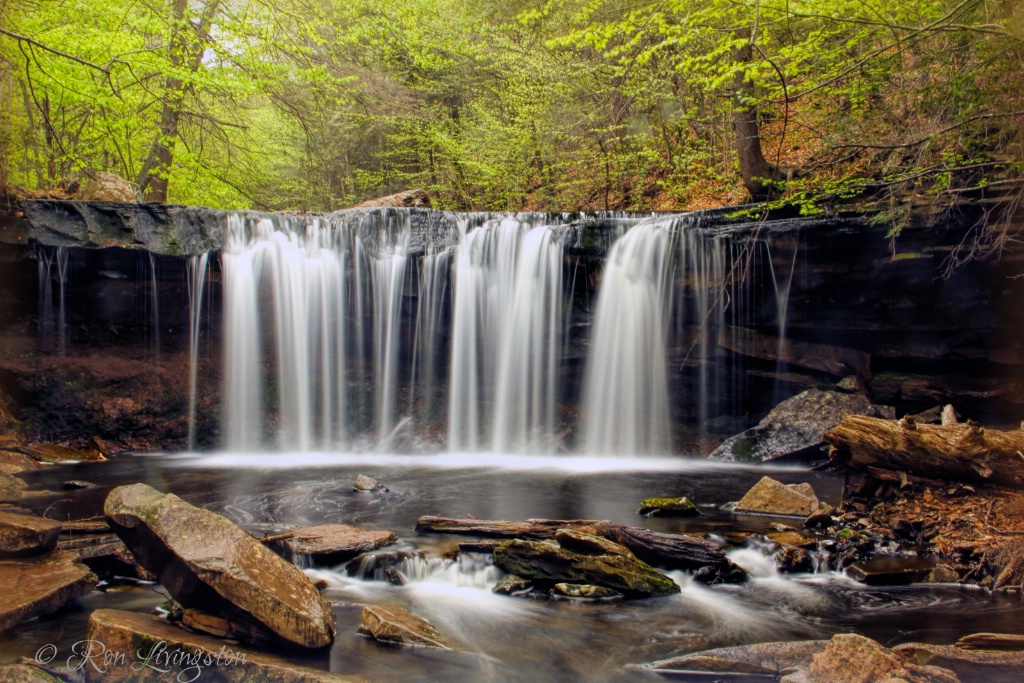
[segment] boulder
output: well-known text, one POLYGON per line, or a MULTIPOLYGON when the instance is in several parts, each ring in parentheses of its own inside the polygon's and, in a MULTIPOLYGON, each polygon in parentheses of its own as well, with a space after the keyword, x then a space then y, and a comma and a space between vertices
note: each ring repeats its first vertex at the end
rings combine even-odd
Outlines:
POLYGON ((141 566, 158 577, 159 581, 183 607, 194 607, 248 626, 253 630, 261 629, 288 643, 307 648, 323 648, 333 641, 335 630, 334 614, 308 577, 293 565, 280 558, 248 533, 223 516, 191 505, 172 494, 164 494, 144 484, 117 487, 107 497, 104 507, 107 520, 141 566))
POLYGON ((87 178, 76 195, 76 199, 87 201, 102 201, 132 203, 137 201, 137 189, 135 185, 117 174, 103 171, 89 173, 87 178))
POLYGON ((787 485, 765 476, 745 494, 736 507, 736 512, 751 512, 787 516, 795 516, 806 517, 819 509, 819 502, 811 486, 807 483, 787 485))
POLYGON ((69 602, 92 590, 96 584, 96 578, 87 567, 79 563, 76 553, 58 551, 28 559, 0 561, 0 585, 3 589, 0 593, 0 633, 27 619, 56 611, 69 602))
POLYGON ((10 450, 0 450, 0 473, 11 475, 20 473, 21 472, 37 470, 41 467, 38 462, 22 453, 10 450))
POLYGON ((709 455, 709 459, 726 462, 752 463, 769 461, 784 456, 818 455, 824 443, 823 434, 836 427, 849 415, 887 416, 893 413, 887 407, 874 405, 863 395, 816 389, 809 389, 780 403, 754 427, 727 439, 709 455))
POLYGON ((784 546, 807 548, 814 548, 816 544, 816 540, 803 535, 798 532, 789 530, 768 533, 766 537, 774 543, 784 546))
POLYGON ((353 526, 341 524, 328 524, 294 530, 292 546, 295 554, 309 557, 320 564, 334 564, 347 561, 369 551, 395 543, 399 539, 395 533, 383 530, 368 530, 353 526))
POLYGON ((814 640, 812 641, 774 642, 719 648, 658 661, 643 667, 649 669, 664 671, 687 671, 717 673, 748 674, 760 674, 774 676, 784 675, 810 666, 814 655, 824 650, 829 641, 814 640))
POLYGON ((358 632, 382 642, 413 645, 422 645, 446 649, 454 649, 449 641, 443 636, 425 619, 403 608, 391 605, 366 606, 362 612, 358 628, 358 632))
POLYGON ((502 544, 494 552, 495 565, 507 572, 527 579, 542 587, 550 587, 557 583, 591 584, 613 589, 631 597, 642 597, 678 593, 681 589, 668 577, 641 561, 627 548, 600 537, 568 530, 561 530, 555 534, 561 547, 546 542, 513 540, 502 544))
POLYGON ((688 517, 699 516, 700 513, 695 504, 685 497, 677 498, 648 498, 643 500, 637 510, 638 514, 646 516, 675 516, 688 517))
POLYGON ((17 501, 21 499, 23 493, 28 485, 22 480, 8 474, 0 472, 0 503, 17 501))
POLYGON ((893 652, 871 639, 855 634, 838 634, 831 639, 822 651, 814 655, 811 665, 807 668, 784 677, 781 683, 873 683, 883 681, 891 683, 960 683, 960 679, 950 670, 932 666, 922 666, 907 662, 893 652))
POLYGON ((558 583, 553 586, 551 591, 553 595, 569 598, 578 599, 605 600, 614 599, 623 597, 620 592, 604 587, 586 584, 558 583))
POLYGON ((521 577, 512 574, 508 574, 501 578, 495 585, 492 590, 493 593, 508 595, 514 595, 524 593, 530 591, 533 586, 532 582, 521 577))
POLYGON ((63 683, 62 679, 55 677, 39 667, 20 663, 0 666, 0 679, 6 683, 63 683))
POLYGON ((388 492, 388 489, 382 484, 376 480, 365 475, 359 474, 356 478, 353 485, 353 491, 358 492, 388 492))
POLYGON ((1020 683, 1024 669, 1024 651, 1004 651, 972 650, 950 645, 936 645, 916 643, 908 643, 893 648, 892 652, 903 661, 915 665, 938 667, 952 671, 963 681, 983 681, 987 683, 1020 683))
POLYGON ((351 208, 407 207, 408 208, 431 208, 431 203, 429 195, 425 190, 417 188, 378 198, 367 200, 351 208))
POLYGON ((53 463, 58 463, 74 461, 97 461, 106 459, 99 452, 91 449, 85 450, 70 448, 57 444, 48 444, 47 443, 22 446, 18 448, 20 452, 42 462, 53 463))
POLYGON ((14 514, 6 512, 0 512, 0 555, 19 555, 40 554, 54 549, 61 530, 61 523, 31 514, 14 514))
MULTIPOLYGON (((88 683, 134 683, 140 681, 202 681, 213 680, 223 683, 246 683, 250 681, 266 683, 355 683, 361 679, 300 666, 268 653, 245 650, 232 642, 190 632, 156 616, 110 609, 98 609, 90 616, 86 638, 92 645, 92 659, 82 669, 88 683)), ((73 664, 82 661, 72 659, 73 664)))

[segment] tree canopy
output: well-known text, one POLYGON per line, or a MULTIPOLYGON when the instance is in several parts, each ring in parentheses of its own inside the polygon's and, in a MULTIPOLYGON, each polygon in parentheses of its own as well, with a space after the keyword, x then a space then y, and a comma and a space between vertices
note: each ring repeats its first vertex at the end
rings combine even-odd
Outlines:
POLYGON ((687 209, 762 199, 803 202, 812 211, 845 197, 864 196, 905 207, 907 196, 950 197, 983 186, 1016 189, 1021 180, 1024 55, 1024 7, 1015 0, 488 0, 297 0, 0 0, 0 183, 42 193, 97 171, 112 171, 134 181, 145 199, 222 207, 327 210, 416 186, 431 190, 439 206, 455 209, 687 209))

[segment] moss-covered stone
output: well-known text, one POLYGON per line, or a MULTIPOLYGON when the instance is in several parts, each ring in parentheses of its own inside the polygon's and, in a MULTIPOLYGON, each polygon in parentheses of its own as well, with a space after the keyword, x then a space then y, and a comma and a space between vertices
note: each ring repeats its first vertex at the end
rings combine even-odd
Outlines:
POLYGON ((514 595, 526 592, 532 589, 533 585, 530 581, 521 577, 512 574, 508 574, 500 579, 492 589, 493 593, 508 595, 514 595))
POLYGON ((579 599, 602 600, 621 598, 622 594, 617 591, 608 588, 586 584, 558 583, 552 589, 552 593, 557 596, 579 599))
POLYGON ((694 503, 685 497, 671 498, 658 498, 644 498, 637 510, 638 514, 646 516, 673 516, 688 517, 699 516, 700 512, 694 503))

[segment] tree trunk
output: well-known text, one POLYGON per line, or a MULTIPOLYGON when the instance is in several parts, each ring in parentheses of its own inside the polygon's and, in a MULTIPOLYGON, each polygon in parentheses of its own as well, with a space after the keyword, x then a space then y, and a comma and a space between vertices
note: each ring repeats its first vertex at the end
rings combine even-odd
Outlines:
MULTIPOLYGON (((188 85, 175 75, 168 75, 165 81, 161 117, 157 132, 136 181, 144 201, 162 203, 167 201, 170 171, 173 163, 174 150, 179 134, 179 124, 188 85)), ((199 69, 210 25, 221 0, 214 0, 206 5, 198 25, 193 26, 187 18, 188 0, 174 0, 172 7, 172 30, 169 48, 172 74, 186 64, 192 74, 199 69)))
MULTIPOLYGON (((747 77, 742 69, 738 69, 735 76, 735 96, 733 120, 734 133, 742 180, 745 187, 754 201, 766 201, 771 198, 774 169, 765 158, 762 151, 759 128, 757 108, 751 104, 755 96, 754 85, 747 77)), ((742 46, 734 51, 733 60, 739 65, 747 64, 752 60, 753 50, 751 43, 747 42, 742 46)))
POLYGON ((847 418, 837 427, 824 435, 825 441, 831 445, 830 458, 841 469, 849 471, 863 471, 871 467, 908 473, 933 479, 983 483, 1019 488, 1024 486, 1024 431, 988 430, 972 423, 945 425, 919 425, 909 419, 893 420, 855 415, 847 418))

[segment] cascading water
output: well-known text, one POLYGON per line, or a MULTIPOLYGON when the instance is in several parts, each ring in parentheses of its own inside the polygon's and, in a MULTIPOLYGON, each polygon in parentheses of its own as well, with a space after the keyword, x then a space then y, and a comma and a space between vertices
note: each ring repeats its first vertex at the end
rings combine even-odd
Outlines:
POLYGON ((673 239, 672 221, 656 219, 635 226, 614 244, 607 260, 598 301, 585 384, 586 450, 594 455, 668 453, 670 433, 665 358, 665 338, 674 264, 670 247, 673 239))
MULTIPOLYGON (((189 381, 188 446, 189 450, 194 450, 196 443, 196 397, 197 389, 199 345, 202 315, 203 296, 208 260, 208 252, 190 259, 187 270, 188 280, 188 289, 190 308, 189 324, 190 362, 189 368, 190 376, 189 381)), ((155 264, 151 262, 155 274, 155 264)), ((159 319, 157 314, 157 328, 159 319)))

